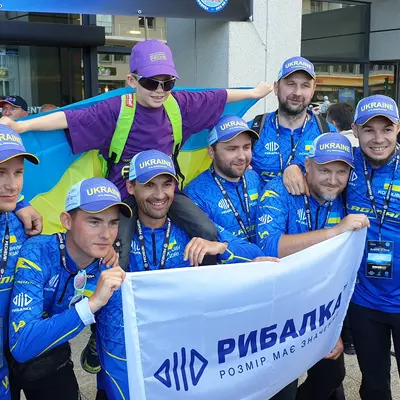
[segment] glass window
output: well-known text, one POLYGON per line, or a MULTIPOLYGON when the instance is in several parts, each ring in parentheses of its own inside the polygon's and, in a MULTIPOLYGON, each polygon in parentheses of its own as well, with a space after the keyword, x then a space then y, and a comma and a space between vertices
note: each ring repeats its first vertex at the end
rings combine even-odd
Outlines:
POLYGON ((122 54, 114 54, 114 62, 125 63, 126 63, 126 55, 122 54))
POLYGON ((110 54, 99 54, 99 63, 102 64, 107 64, 112 63, 112 55, 110 54))
POLYGON ((149 29, 155 29, 155 18, 153 17, 138 17, 139 23, 139 27, 145 28, 145 20, 147 20, 147 25, 149 29))
POLYGON ((323 3, 319 1, 311 1, 311 11, 312 13, 321 12, 323 11, 323 3))
POLYGON ((369 83, 368 81, 369 89, 369 95, 379 94, 383 94, 393 98, 395 98, 396 87, 395 72, 396 70, 395 65, 373 64, 375 65, 371 65, 369 76, 369 83))
POLYGON ((111 15, 97 15, 96 18, 96 24, 105 28, 105 34, 108 36, 113 34, 113 16, 111 15))
POLYGON ((314 63, 316 72, 316 79, 317 87, 312 102, 313 111, 319 111, 327 96, 329 103, 346 102, 355 107, 357 103, 363 96, 363 76, 361 66, 360 64, 336 64, 314 63))
POLYGON ((81 49, 27 46, 0 46, 0 96, 6 96, 16 94, 21 96, 27 101, 30 113, 38 113, 43 104, 53 104, 57 106, 62 106, 82 100, 83 96, 83 84, 82 53, 81 49))
POLYGON ((98 54, 98 69, 99 89, 99 93, 105 93, 111 90, 124 87, 126 86, 126 76, 129 72, 129 57, 126 55, 117 53, 113 54, 110 53, 106 54, 98 54), (105 64, 101 61, 106 57, 111 61, 105 64))

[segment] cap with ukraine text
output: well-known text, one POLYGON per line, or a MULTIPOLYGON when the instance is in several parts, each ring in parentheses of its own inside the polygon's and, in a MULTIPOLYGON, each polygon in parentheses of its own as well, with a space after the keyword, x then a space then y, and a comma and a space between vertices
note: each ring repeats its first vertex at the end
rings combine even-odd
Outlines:
POLYGON ((308 154, 308 158, 313 159, 318 164, 326 164, 331 162, 340 161, 347 163, 350 167, 354 168, 352 146, 350 140, 343 135, 336 132, 329 133, 325 133, 317 137, 312 144, 308 154))
POLYGON ((284 78, 297 71, 303 71, 307 73, 314 79, 316 79, 316 77, 314 69, 314 65, 308 60, 302 57, 298 56, 290 58, 284 62, 278 74, 278 81, 284 78))
POLYGON ((5 98, 6 99, 0 101, 0 107, 3 107, 4 103, 6 103, 12 105, 16 107, 22 108, 24 111, 28 111, 28 107, 27 103, 22 97, 15 95, 11 96, 9 96, 5 98))
POLYGON ((24 146, 21 138, 19 134, 9 127, 5 125, 0 125, 0 163, 5 162, 13 158, 18 156, 22 156, 29 161, 34 164, 39 164, 39 160, 36 156, 32 154, 27 152, 24 146))
POLYGON ((383 95, 373 95, 360 100, 357 106, 354 119, 355 124, 359 125, 363 125, 373 118, 379 116, 385 117, 392 121, 395 125, 399 123, 399 113, 397 105, 395 101, 391 98, 387 96, 383 95))
POLYGON ((212 145, 218 142, 227 142, 233 139, 237 136, 242 133, 247 133, 256 140, 258 140, 259 136, 256 132, 249 128, 247 123, 241 118, 236 116, 223 116, 214 127, 208 134, 208 145, 212 145))
POLYGON ((132 216, 131 208, 126 204, 122 202, 120 193, 116 186, 105 178, 90 178, 76 183, 70 190, 67 196, 65 210, 70 211, 78 208, 89 213, 98 213, 114 206, 119 206, 120 212, 125 216, 129 218, 132 216))
POLYGON ((165 43, 157 40, 144 40, 146 41, 140 42, 133 47, 130 58, 130 72, 135 72, 144 77, 148 78, 159 75, 170 75, 179 79, 179 76, 175 67, 171 50, 165 43))
POLYGON ((173 176, 178 181, 173 161, 171 157, 160 151, 156 150, 146 150, 148 151, 143 151, 135 155, 132 159, 130 164, 129 179, 131 181, 137 180, 139 183, 144 184, 148 182, 155 177, 161 175, 165 174, 173 176))

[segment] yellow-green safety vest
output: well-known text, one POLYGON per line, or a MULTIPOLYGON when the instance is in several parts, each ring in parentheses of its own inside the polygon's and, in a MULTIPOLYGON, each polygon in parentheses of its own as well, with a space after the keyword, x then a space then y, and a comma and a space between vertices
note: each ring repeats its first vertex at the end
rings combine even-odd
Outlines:
MULTIPOLYGON (((121 107, 115 130, 112 138, 107 159, 102 158, 102 172, 104 177, 108 177, 112 165, 118 163, 120 160, 124 149, 134 120, 137 102, 135 93, 131 93, 121 96, 121 107)), ((178 102, 176 100, 172 95, 169 95, 163 106, 166 112, 172 127, 173 137, 174 141, 173 154, 174 161, 177 167, 177 173, 180 174, 179 166, 177 166, 177 156, 182 143, 182 117, 178 102)))

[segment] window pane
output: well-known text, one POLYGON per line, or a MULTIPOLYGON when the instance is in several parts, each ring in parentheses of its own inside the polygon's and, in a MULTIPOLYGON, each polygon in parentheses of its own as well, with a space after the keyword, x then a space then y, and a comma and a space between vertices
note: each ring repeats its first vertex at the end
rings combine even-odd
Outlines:
POLYGON ((383 94, 393 98, 395 97, 395 87, 396 83, 395 78, 395 65, 390 65, 376 64, 371 66, 369 76, 369 95, 379 94, 383 94))
POLYGON ((312 102, 313 102, 312 106, 315 111, 319 111, 324 101, 325 95, 330 103, 346 102, 355 107, 357 103, 363 96, 363 75, 361 72, 361 64, 335 64, 315 63, 315 67, 317 79, 316 78, 317 87, 312 102))
POLYGON ((53 104, 57 106, 64 106, 82 100, 83 96, 82 63, 82 49, 27 46, 0 46, 0 96, 6 96, 16 94, 21 96, 27 101, 30 113, 39 113, 43 104, 53 104))

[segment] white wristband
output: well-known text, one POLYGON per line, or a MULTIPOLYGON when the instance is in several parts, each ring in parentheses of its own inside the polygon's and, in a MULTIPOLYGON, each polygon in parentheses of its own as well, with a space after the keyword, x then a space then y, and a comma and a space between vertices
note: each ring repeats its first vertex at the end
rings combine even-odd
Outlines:
POLYGON ((84 324, 86 326, 95 323, 95 317, 93 313, 91 311, 89 306, 88 299, 87 297, 86 297, 82 299, 82 300, 75 304, 75 308, 80 318, 84 324))

